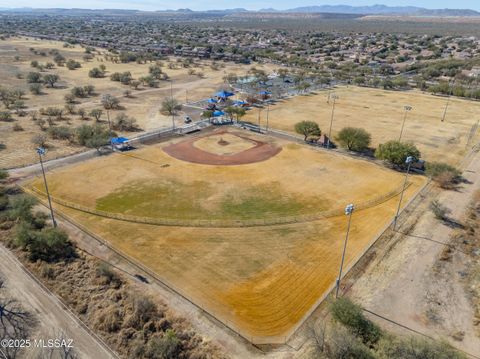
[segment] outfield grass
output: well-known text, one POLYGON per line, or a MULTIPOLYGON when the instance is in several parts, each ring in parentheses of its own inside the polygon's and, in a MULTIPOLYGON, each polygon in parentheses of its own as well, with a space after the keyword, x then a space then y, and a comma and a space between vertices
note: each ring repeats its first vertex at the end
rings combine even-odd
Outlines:
MULTIPOLYGON (((113 246, 146 266, 165 282, 254 342, 281 342, 335 282, 346 228, 346 215, 298 223, 252 227, 214 228, 146 225, 100 217, 54 204, 55 207, 107 241, 113 246)), ((342 208, 350 202, 360 204, 396 189, 403 183, 404 175, 373 163, 271 138, 283 150, 267 161, 237 166, 222 166, 202 165, 180 161, 161 151, 168 143, 146 147, 135 151, 136 158, 119 154, 99 158, 48 173, 52 196, 94 208, 109 209, 137 215, 200 216, 204 218, 262 218, 342 208)), ((393 217, 398 203, 398 195, 376 205, 354 213, 345 266, 351 265, 393 217)), ((423 177, 413 176, 404 198, 405 204, 425 181, 423 177)), ((31 184, 42 190, 41 177, 31 184)), ((266 138, 244 132, 253 138, 266 138)))

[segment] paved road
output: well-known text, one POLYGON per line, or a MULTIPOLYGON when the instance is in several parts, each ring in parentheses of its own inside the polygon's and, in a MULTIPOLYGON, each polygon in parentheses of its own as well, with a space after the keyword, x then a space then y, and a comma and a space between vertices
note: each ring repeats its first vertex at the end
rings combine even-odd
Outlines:
MULTIPOLYGON (((100 358, 111 359, 117 358, 110 350, 91 335, 70 312, 67 311, 56 297, 45 289, 25 271, 24 267, 12 253, 2 245, 0 245, 0 275, 5 281, 9 291, 36 315, 42 329, 48 329, 52 334, 62 331, 65 333, 65 338, 73 339, 73 344, 77 353, 81 358, 90 359, 96 359, 100 358)), ((49 339, 47 338, 31 338, 34 339, 49 339)))

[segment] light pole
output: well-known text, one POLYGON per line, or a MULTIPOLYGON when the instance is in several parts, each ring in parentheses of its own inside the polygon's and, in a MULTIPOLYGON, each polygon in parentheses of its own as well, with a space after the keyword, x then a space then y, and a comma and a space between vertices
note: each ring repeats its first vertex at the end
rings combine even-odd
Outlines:
POLYGON ((269 103, 267 103, 267 107, 266 122, 266 132, 268 132, 269 128, 269 103))
POLYGON ((109 109, 107 109, 107 117, 109 128, 109 140, 111 147, 112 153, 114 150, 114 146, 112 140, 112 129, 110 117, 109 113, 109 109))
POLYGON ((403 120, 399 137, 398 141, 400 142, 403 134, 405 122, 406 122, 408 112, 409 112, 414 108, 406 104, 406 106, 404 106, 404 116, 403 120))
POLYGON ((335 109, 336 101, 339 97, 334 93, 331 97, 333 100, 333 104, 332 108, 330 125, 329 132, 327 140, 327 148, 330 148, 330 140, 332 128, 334 117, 334 113, 335 109))
POLYGON ((450 102, 451 97, 453 94, 453 86, 455 85, 455 81, 452 86, 452 88, 449 92, 449 95, 447 101, 441 121, 444 122, 446 117, 447 112, 450 102))
POLYGON ((45 173, 42 157, 46 152, 44 148, 39 146, 36 150, 37 154, 38 153, 42 171, 44 182, 45 187, 47 196, 52 219, 53 227, 57 227, 57 224, 55 219, 53 210, 49 191, 45 173))
POLYGON ((414 157, 410 156, 408 156, 405 161, 407 165, 407 170, 405 178, 404 183, 400 197, 396 213, 394 220, 394 224, 393 229, 395 231, 399 214, 404 193, 407 184, 408 176, 410 171, 411 165, 414 161, 414 157))
POLYGON ((261 109, 259 106, 258 113, 258 126, 260 130, 260 119, 261 109))
POLYGON ((340 286, 343 267, 346 251, 350 228, 352 215, 354 211, 355 208, 353 204, 348 204, 345 209, 345 213, 348 217, 348 222, 346 235, 344 243, 343 251, 342 256, 339 272, 339 275, 336 282, 336 289, 335 298, 338 298, 338 295, 340 286))
POLYGON ((172 129, 174 132, 175 128, 175 108, 172 107, 174 107, 173 88, 173 80, 170 80, 170 85, 171 83, 170 89, 171 95, 171 99, 172 113, 171 111, 172 117, 172 129))

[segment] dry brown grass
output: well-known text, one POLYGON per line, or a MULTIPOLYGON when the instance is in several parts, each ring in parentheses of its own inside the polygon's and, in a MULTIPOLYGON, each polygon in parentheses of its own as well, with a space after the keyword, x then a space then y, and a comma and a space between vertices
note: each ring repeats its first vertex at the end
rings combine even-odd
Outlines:
MULTIPOLYGON (((0 81, 4 87, 21 89, 26 92, 25 101, 27 106, 26 111, 33 111, 50 106, 63 108, 65 104, 64 97, 75 86, 94 85, 98 95, 109 93, 121 98, 121 105, 126 109, 119 111, 111 111, 112 118, 122 112, 136 119, 140 129, 149 130, 171 125, 171 118, 160 114, 161 100, 170 95, 170 82, 160 81, 158 89, 140 86, 138 90, 132 90, 132 96, 128 98, 123 96, 125 90, 130 88, 117 82, 112 82, 109 77, 111 73, 130 71, 134 78, 148 75, 148 69, 151 63, 144 64, 130 63, 126 64, 103 61, 103 56, 95 55, 93 60, 87 62, 83 60, 84 51, 79 45, 72 48, 63 48, 63 42, 47 41, 19 38, 15 38, 0 42, 0 81), (40 63, 52 62, 53 55, 48 55, 49 49, 55 49, 68 59, 78 60, 83 67, 72 71, 64 67, 56 67, 41 74, 56 73, 62 78, 56 89, 43 88, 43 95, 36 96, 30 93, 25 78, 28 72, 38 71, 30 66, 31 60, 36 60, 40 63), (106 77, 97 79, 88 77, 89 70, 101 64, 107 65, 106 77), (47 56, 36 55, 28 49, 32 47, 39 51, 47 51, 47 56), (18 73, 25 75, 20 79, 16 77, 18 73), (20 55, 19 62, 13 58, 20 55)), ((173 94, 180 102, 198 100, 211 96, 223 83, 224 72, 244 75, 249 68, 245 65, 227 64, 225 68, 218 71, 212 70, 206 61, 200 63, 200 69, 206 75, 202 78, 190 75, 187 68, 168 69, 165 61, 164 70, 173 82, 173 94)), ((37 158, 33 150, 34 146, 30 141, 33 136, 41 132, 39 128, 28 116, 22 117, 15 115, 15 122, 7 123, 0 122, 1 143, 6 144, 6 149, 0 152, 0 168, 14 167, 36 162, 37 158), (21 125, 25 131, 14 131, 14 125, 21 125)), ((59 157, 83 150, 83 148, 62 141, 49 139, 49 148, 47 159, 59 157)), ((87 113, 94 108, 101 108, 99 95, 80 100, 76 107, 85 109, 87 113)), ((93 118, 88 121, 80 119, 78 115, 67 115, 68 119, 58 124, 75 127, 84 123, 94 123, 93 118)), ((182 121, 182 117, 178 116, 178 126, 182 121)), ((106 121, 105 113, 102 120, 106 121)))
MULTIPOLYGON (((408 115, 402 140, 413 142, 420 150, 423 158, 429 161, 442 161, 456 166, 465 156, 467 140, 473 127, 480 118, 480 103, 456 98, 451 100, 445 122, 441 122, 446 103, 446 98, 438 97, 416 91, 388 91, 350 86, 337 88, 334 92, 340 97, 336 103, 334 120, 332 130, 333 138, 344 127, 350 126, 363 128, 372 134, 372 145, 376 147, 380 143, 399 138, 400 131, 403 119, 403 105, 410 105, 414 108, 408 115)), ((327 100, 329 92, 323 91, 316 95, 298 96, 281 102, 270 107, 269 120, 269 126, 287 131, 294 131, 294 124, 302 120, 310 120, 318 123, 323 133, 328 134, 330 123, 332 107, 332 100, 328 105, 327 100)), ((246 121, 258 122, 258 113, 255 109, 245 116, 246 121)), ((261 124, 265 127, 266 115, 266 110, 262 110, 261 115, 261 124)), ((474 140, 478 141, 478 132, 474 140)))
MULTIPOLYGON (((334 283, 338 268, 346 226, 346 217, 342 216, 311 222, 251 228, 204 228, 166 227, 136 224, 93 216, 57 205, 58 209, 110 242, 114 247, 142 263, 177 290, 248 337, 257 340, 281 340, 334 283)), ((402 182, 403 175, 371 163, 276 140, 284 148, 278 155, 265 162, 238 166, 207 166, 183 162, 167 156, 161 149, 167 144, 152 146, 136 151, 135 155, 151 162, 118 155, 101 158, 49 174, 53 195, 93 207, 99 197, 107 195, 119 187, 141 179, 160 181, 167 178, 189 184, 201 180, 212 184, 216 190, 214 195, 203 202, 200 214, 209 214, 219 197, 226 193, 239 194, 244 189, 264 183, 279 183, 280 193, 291 198, 307 198, 318 196, 322 200, 316 202, 317 208, 341 208, 349 202, 360 203, 398 187, 402 182)), ((393 217, 398 201, 397 196, 374 207, 358 211, 354 214, 346 261, 348 267, 393 217)), ((422 177, 412 176, 412 184, 407 190, 405 201, 413 195, 424 182, 422 177)), ((194 201, 199 193, 190 194, 180 186, 176 189, 179 200, 186 196, 194 201)))

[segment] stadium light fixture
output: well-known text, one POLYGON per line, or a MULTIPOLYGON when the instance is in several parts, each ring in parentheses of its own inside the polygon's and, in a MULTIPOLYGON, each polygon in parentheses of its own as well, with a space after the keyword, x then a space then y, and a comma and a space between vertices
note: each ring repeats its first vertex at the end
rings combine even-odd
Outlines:
POLYGON ((339 273, 336 283, 336 289, 335 298, 338 298, 343 268, 346 251, 350 228, 352 215, 355 209, 355 208, 354 204, 348 204, 345 209, 345 213, 348 217, 348 222, 345 240, 343 250, 339 273))
POLYGON ((406 187, 411 166, 412 163, 415 162, 415 158, 412 156, 408 156, 405 161, 407 165, 407 171, 405 177, 405 179, 400 197, 396 213, 394 220, 394 223, 393 230, 396 230, 397 222, 404 194, 405 189, 406 187))
POLYGON ((330 125, 329 132, 327 140, 327 148, 330 148, 331 141, 330 140, 331 136, 332 128, 334 117, 334 113, 335 109, 336 101, 339 97, 334 93, 331 96, 332 101, 333 99, 333 104, 332 108, 330 125))
POLYGON ((52 220, 53 226, 53 227, 57 227, 57 224, 54 215, 51 199, 48 187, 47 181, 43 164, 43 161, 42 156, 46 155, 46 151, 44 147, 39 147, 35 150, 39 156, 40 163, 43 176, 44 182, 45 187, 49 205, 52 220))
POLYGON ((403 134, 405 122, 406 122, 408 112, 412 111, 413 109, 413 107, 408 105, 405 105, 404 108, 404 115, 403 120, 399 137, 398 141, 400 142, 403 134))

